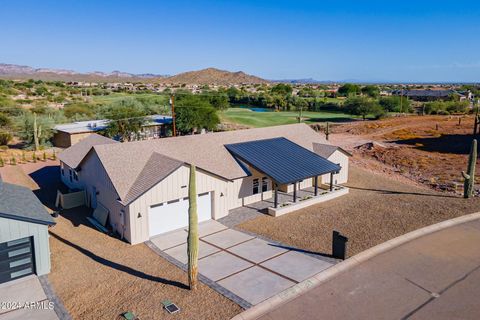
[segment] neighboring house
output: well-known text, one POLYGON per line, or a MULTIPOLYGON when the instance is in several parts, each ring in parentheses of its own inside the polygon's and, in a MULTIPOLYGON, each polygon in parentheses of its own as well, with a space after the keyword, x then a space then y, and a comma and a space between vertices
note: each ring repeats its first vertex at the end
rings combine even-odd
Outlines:
POLYGON ((337 147, 331 146, 325 138, 305 124, 295 124, 282 126, 175 137, 164 139, 119 143, 94 134, 60 154, 62 180, 72 189, 86 190, 87 202, 93 209, 100 205, 109 211, 108 224, 131 244, 143 242, 155 235, 187 226, 188 218, 188 196, 189 164, 195 164, 197 168, 197 185, 199 221, 222 218, 228 215, 230 210, 259 201, 277 197, 275 190, 291 191, 329 183, 332 176, 335 184, 346 183, 348 178, 348 153, 337 147))
MULTIPOLYGON (((89 121, 82 121, 66 124, 57 125, 54 127, 55 133, 53 139, 54 146, 63 148, 67 148, 75 144, 93 134, 105 131, 108 127, 109 120, 91 120, 89 121)), ((160 115, 147 116, 147 120, 143 126, 142 131, 138 133, 138 138, 141 140, 153 139, 167 136, 167 125, 171 125, 172 119, 170 116, 160 115)))
POLYGON ((55 224, 54 220, 48 213, 45 208, 29 188, 3 182, 0 176, 0 283, 8 282, 31 274, 42 275, 46 274, 50 272, 50 256, 48 227, 55 224))
POLYGON ((453 97, 457 97, 461 101, 467 100, 467 96, 458 92, 454 90, 394 90, 391 95, 401 96, 409 98, 416 101, 426 101, 445 100, 449 100, 453 97))

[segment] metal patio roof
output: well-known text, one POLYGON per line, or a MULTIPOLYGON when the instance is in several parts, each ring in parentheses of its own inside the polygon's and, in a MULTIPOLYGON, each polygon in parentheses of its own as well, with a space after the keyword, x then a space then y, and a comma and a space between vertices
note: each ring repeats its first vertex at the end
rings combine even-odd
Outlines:
POLYGON ((224 145, 236 159, 246 163, 269 177, 279 184, 287 184, 300 181, 304 179, 333 172, 339 172, 341 167, 305 148, 285 138, 275 138, 232 144, 224 145))

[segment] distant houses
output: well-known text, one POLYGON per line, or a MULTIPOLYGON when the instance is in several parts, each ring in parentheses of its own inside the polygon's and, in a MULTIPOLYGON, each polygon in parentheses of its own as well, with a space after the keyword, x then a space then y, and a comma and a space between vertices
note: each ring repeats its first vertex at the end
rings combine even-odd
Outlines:
MULTIPOLYGON (((54 127, 55 133, 53 139, 54 146, 63 148, 67 148, 73 145, 95 133, 100 133, 104 131, 108 128, 109 120, 101 119, 103 120, 98 120, 80 121, 72 123, 58 125, 54 127)), ((152 115, 147 117, 147 120, 143 126, 141 132, 139 132, 137 140, 146 140, 160 138, 166 136, 168 131, 167 127, 171 125, 173 117, 165 115, 152 115)))
POLYGON ((430 101, 435 101, 442 100, 444 101, 453 99, 461 101, 470 100, 473 98, 472 93, 468 91, 466 92, 461 92, 454 90, 448 89, 450 90, 394 90, 390 93, 393 95, 406 97, 412 100, 425 102, 430 101))

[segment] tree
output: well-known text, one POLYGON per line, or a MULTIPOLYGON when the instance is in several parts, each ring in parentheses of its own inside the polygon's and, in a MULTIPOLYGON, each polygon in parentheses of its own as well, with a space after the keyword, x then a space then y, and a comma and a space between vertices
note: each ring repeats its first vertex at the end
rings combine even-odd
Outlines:
POLYGON ((361 93, 370 97, 374 98, 378 97, 380 93, 380 88, 379 90, 378 86, 372 85, 367 85, 361 88, 361 93))
POLYGON ((176 112, 176 128, 180 133, 185 134, 193 133, 203 128, 209 130, 214 130, 220 122, 217 111, 210 102, 209 97, 193 95, 194 94, 183 94, 176 97, 175 107, 176 106, 175 114, 176 112))
POLYGON ((385 111, 375 100, 364 97, 350 97, 345 101, 344 106, 346 112, 354 115, 358 115, 362 116, 363 120, 365 120, 367 115, 371 114, 378 118, 384 115, 385 111))
POLYGON ((199 246, 198 223, 197 203, 196 180, 196 171, 195 167, 192 163, 190 166, 189 187, 189 207, 188 211, 189 215, 188 234, 188 240, 187 250, 188 258, 188 277, 190 290, 194 290, 197 288, 198 268, 198 254, 199 246))
POLYGON ((338 89, 338 93, 339 95, 348 97, 349 96, 356 95, 361 92, 359 85, 347 83, 343 85, 338 89))
POLYGON ((413 108, 411 106, 411 102, 408 98, 404 97, 396 96, 390 96, 388 97, 382 97, 379 99, 379 103, 386 111, 391 112, 401 112, 408 113, 413 111, 413 108))
POLYGON ((290 85, 286 84, 281 83, 274 85, 270 90, 270 92, 273 94, 286 96, 291 94, 293 92, 293 88, 290 85))
POLYGON ((146 115, 142 108, 135 105, 130 102, 128 104, 124 102, 123 104, 110 106, 108 110, 104 112, 105 117, 110 121, 106 130, 107 136, 118 139, 120 141, 131 141, 136 139, 146 121, 146 115))
POLYGON ((224 110, 228 109, 230 105, 228 100, 228 96, 226 94, 223 94, 219 95, 214 95, 210 97, 210 102, 213 107, 218 110, 224 110))

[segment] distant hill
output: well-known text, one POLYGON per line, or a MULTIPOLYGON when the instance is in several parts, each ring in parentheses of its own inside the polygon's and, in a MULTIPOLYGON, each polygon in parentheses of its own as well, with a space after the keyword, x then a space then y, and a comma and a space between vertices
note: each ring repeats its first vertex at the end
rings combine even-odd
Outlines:
POLYGON ((134 74, 118 71, 113 71, 108 73, 97 71, 86 73, 80 73, 72 70, 41 68, 35 68, 27 66, 0 63, 0 78, 9 79, 32 79, 39 80, 62 81, 74 81, 97 82, 123 82, 127 81, 138 82, 143 82, 154 79, 161 79, 167 76, 151 74, 134 74))
POLYGON ((182 73, 169 77, 163 79, 162 82, 166 83, 189 84, 216 84, 221 85, 244 84, 257 84, 270 82, 266 80, 252 75, 247 74, 241 71, 235 72, 231 72, 214 68, 208 68, 201 70, 182 73))
POLYGON ((118 71, 114 71, 107 73, 98 71, 86 73, 81 73, 70 70, 59 69, 37 68, 26 66, 0 63, 0 78, 9 79, 28 79, 57 81, 110 82, 155 82, 177 84, 215 84, 222 85, 267 83, 268 81, 255 76, 249 75, 241 71, 237 72, 232 72, 211 68, 201 70, 182 73, 172 76, 152 74, 135 74, 118 71))

